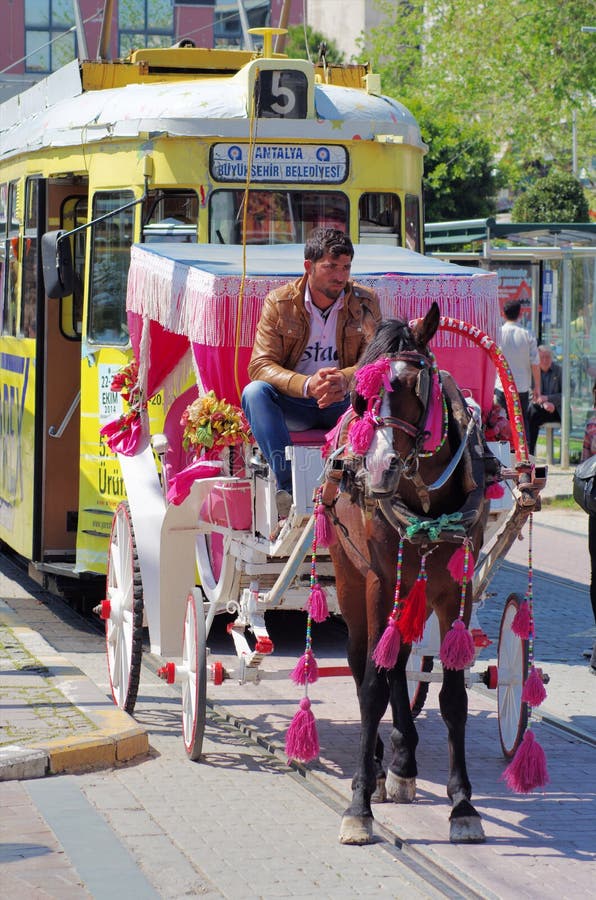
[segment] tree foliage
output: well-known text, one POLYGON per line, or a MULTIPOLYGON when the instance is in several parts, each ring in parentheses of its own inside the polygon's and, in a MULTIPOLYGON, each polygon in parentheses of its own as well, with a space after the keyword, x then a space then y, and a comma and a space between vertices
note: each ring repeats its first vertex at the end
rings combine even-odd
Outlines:
POLYGON ((328 64, 341 64, 345 61, 344 56, 334 40, 328 38, 320 32, 316 31, 310 26, 297 25, 288 27, 288 36, 285 51, 289 57, 304 59, 310 59, 316 63, 319 58, 320 49, 322 44, 326 44, 326 59, 328 64))
POLYGON ((588 203, 581 184, 573 175, 553 171, 533 184, 515 203, 512 212, 512 221, 517 222, 547 222, 580 223, 589 221, 588 203))
POLYGON ((442 221, 452 219, 485 218, 495 212, 494 198, 498 185, 494 170, 492 148, 481 127, 475 123, 464 123, 449 111, 437 111, 431 106, 414 101, 409 107, 419 122, 423 139, 430 147, 425 159, 423 179, 426 221, 442 221))
POLYGON ((581 32, 581 25, 594 25, 594 0, 574 0, 573 4, 552 0, 510 0, 506 3, 479 3, 475 0, 376 0, 384 13, 383 26, 373 30, 364 42, 363 51, 382 75, 383 89, 411 107, 415 101, 424 101, 440 116, 444 110, 460 123, 478 123, 491 145, 510 186, 515 187, 533 160, 547 164, 556 159, 561 167, 571 169, 572 121, 575 110, 579 166, 589 166, 596 121, 593 91, 596 80, 596 34, 581 32))

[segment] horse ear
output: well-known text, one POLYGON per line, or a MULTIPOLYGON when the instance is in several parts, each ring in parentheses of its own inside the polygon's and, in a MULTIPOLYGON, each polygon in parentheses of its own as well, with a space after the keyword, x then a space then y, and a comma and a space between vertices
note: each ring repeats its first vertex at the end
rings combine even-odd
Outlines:
POLYGON ((421 347, 426 347, 434 336, 439 326, 440 320, 440 311, 437 303, 434 300, 424 319, 416 319, 412 325, 412 330, 417 344, 421 347))

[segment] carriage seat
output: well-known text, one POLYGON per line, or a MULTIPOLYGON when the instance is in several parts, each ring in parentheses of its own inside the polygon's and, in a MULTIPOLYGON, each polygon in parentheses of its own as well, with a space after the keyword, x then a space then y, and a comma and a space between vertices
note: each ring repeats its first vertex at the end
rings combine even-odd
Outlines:
POLYGON ((289 433, 294 446, 321 446, 325 444, 327 431, 320 429, 309 429, 311 430, 299 431, 293 431, 289 433))

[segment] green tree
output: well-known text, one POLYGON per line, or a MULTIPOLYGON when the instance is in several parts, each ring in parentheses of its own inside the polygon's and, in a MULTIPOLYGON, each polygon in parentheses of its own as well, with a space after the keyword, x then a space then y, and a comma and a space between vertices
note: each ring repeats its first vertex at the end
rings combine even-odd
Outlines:
POLYGON ((424 162, 424 176, 425 220, 429 222, 488 217, 496 211, 494 198, 498 187, 498 181, 494 170, 493 149, 481 126, 476 123, 464 123, 451 112, 437 109, 433 106, 415 101, 409 107, 419 123, 423 140, 428 144, 429 150, 424 162))
POLYGON ((311 59, 314 63, 318 62, 321 45, 326 44, 326 59, 328 64, 344 64, 344 55, 338 47, 335 41, 326 37, 320 32, 313 30, 311 26, 296 25, 288 27, 288 35, 285 52, 292 58, 311 59))
POLYGON ((537 181, 523 194, 515 202, 512 212, 512 221, 517 222, 549 222, 576 223, 589 221, 589 211, 587 199, 580 182, 570 174, 552 171, 545 177, 537 181))
POLYGON ((480 3, 469 0, 377 0, 384 15, 383 24, 363 40, 364 55, 371 58, 375 69, 382 74, 383 88, 409 106, 416 97, 431 103, 438 111, 446 109, 462 122, 478 122, 495 148, 512 187, 516 185, 527 163, 536 159, 548 163, 555 158, 562 167, 571 168, 572 122, 575 114, 579 167, 590 165, 596 121, 593 91, 596 80, 596 35, 581 32, 581 25, 594 25, 594 0, 574 0, 573 4, 552 0, 510 0, 506 3, 480 3))

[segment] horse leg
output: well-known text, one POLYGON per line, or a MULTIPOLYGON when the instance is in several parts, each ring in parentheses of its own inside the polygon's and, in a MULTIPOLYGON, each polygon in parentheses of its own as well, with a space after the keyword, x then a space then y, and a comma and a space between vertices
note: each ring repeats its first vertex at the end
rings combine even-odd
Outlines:
POLYGON ((417 767, 415 753, 418 742, 418 737, 411 711, 405 671, 405 667, 409 653, 404 651, 400 653, 396 667, 389 674, 390 696, 393 720, 393 728, 391 733, 392 757, 386 780, 387 799, 397 803, 411 803, 415 799, 417 767))
POLYGON ((373 838, 372 828, 373 816, 371 806, 371 799, 377 786, 377 762, 375 755, 378 748, 378 726, 387 706, 389 692, 386 673, 378 671, 373 662, 369 659, 358 691, 361 719, 361 730, 358 767, 352 781, 352 802, 343 814, 340 832, 340 842, 347 844, 364 844, 371 843, 373 838))
POLYGON ((465 757, 465 731, 467 718, 468 702, 463 670, 444 669, 443 682, 439 697, 441 713, 448 732, 448 740, 450 769, 447 787, 447 793, 452 803, 450 818, 450 841, 454 843, 481 843, 485 838, 480 816, 471 803, 472 788, 467 773, 465 757))
POLYGON ((374 755, 374 761, 376 776, 376 787, 371 797, 371 802, 376 803, 381 803, 387 801, 386 784, 386 774, 383 766, 384 748, 383 742, 378 733, 374 755))

